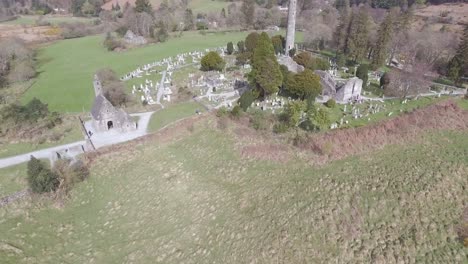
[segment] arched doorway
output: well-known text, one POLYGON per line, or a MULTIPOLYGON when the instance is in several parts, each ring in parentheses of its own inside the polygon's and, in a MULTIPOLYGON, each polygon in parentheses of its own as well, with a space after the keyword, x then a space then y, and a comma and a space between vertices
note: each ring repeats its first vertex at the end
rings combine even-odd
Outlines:
POLYGON ((113 122, 112 121, 108 121, 107 124, 108 130, 109 130, 113 128, 113 122))

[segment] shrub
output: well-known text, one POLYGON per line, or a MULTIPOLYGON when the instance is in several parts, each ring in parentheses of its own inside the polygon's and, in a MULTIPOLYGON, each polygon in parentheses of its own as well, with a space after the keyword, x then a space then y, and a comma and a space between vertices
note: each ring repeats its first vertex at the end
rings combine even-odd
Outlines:
POLYGON ((115 38, 109 33, 110 34, 107 34, 106 38, 103 43, 103 44, 107 49, 109 51, 113 51, 118 48, 125 48, 125 45, 119 40, 115 38))
POLYGON ((239 99, 239 101, 238 102, 240 107, 245 111, 247 111, 247 110, 255 100, 258 97, 254 94, 256 93, 252 90, 250 90, 248 91, 243 93, 239 99))
POLYGON ((229 55, 233 54, 234 50, 234 47, 232 42, 228 42, 227 45, 227 54, 229 55))
POLYGON ((119 26, 121 27, 117 28, 116 32, 119 36, 123 37, 126 33, 128 31, 128 27, 124 25, 125 26, 119 26))
POLYGON ((250 123, 254 129, 259 130, 265 130, 268 128, 269 124, 267 120, 263 111, 261 110, 257 110, 253 112, 250 118, 250 123))
POLYGON ((242 109, 239 105, 235 105, 231 111, 231 116, 236 118, 240 117, 242 113, 242 109))
POLYGON ((245 45, 244 41, 240 41, 238 42, 237 43, 238 53, 244 53, 245 51, 245 45))
POLYGON ((27 165, 28 183, 32 191, 36 193, 42 193, 46 192, 55 191, 59 184, 58 176, 49 169, 45 167, 45 165, 39 160, 32 156, 27 165))
POLYGON ((226 107, 223 107, 219 108, 216 112, 216 116, 219 117, 223 117, 227 116, 228 112, 228 109, 226 107))
POLYGON ((325 129, 330 125, 331 121, 329 117, 329 113, 324 109, 319 108, 319 109, 314 107, 307 112, 307 117, 305 121, 302 125, 305 130, 321 130, 325 129))
POLYGON ((201 70, 204 71, 210 71, 214 70, 218 71, 222 71, 225 65, 225 62, 217 52, 211 51, 206 54, 201 60, 201 70))
POLYGON ((280 123, 276 123, 273 127, 273 132, 278 134, 287 132, 289 128, 289 127, 286 123, 282 122, 278 122, 280 123))
POLYGON ((289 55, 290 57, 294 57, 296 53, 296 49, 294 48, 289 50, 289 55))
POLYGON ((322 89, 320 82, 320 77, 311 70, 307 69, 302 72, 297 74, 288 74, 285 84, 285 90, 291 94, 301 99, 304 99, 309 97, 314 98, 321 93, 322 89))
POLYGON ((390 83, 391 78, 390 73, 385 73, 381 76, 380 81, 380 88, 384 89, 387 88, 390 83))
POLYGON ((362 80, 363 80, 363 88, 365 89, 367 87, 368 77, 369 65, 365 64, 360 64, 356 71, 356 76, 362 80))
POLYGON ((197 22, 196 25, 197 30, 207 30, 208 28, 208 26, 206 22, 200 21, 201 22, 197 22))
POLYGON ((77 161, 73 163, 69 160, 63 159, 56 161, 53 170, 58 176, 60 180, 59 190, 65 194, 71 190, 74 185, 85 180, 90 174, 89 170, 81 160, 77 161))
POLYGON ((330 99, 324 104, 329 108, 334 108, 336 105, 336 101, 334 99, 330 99))

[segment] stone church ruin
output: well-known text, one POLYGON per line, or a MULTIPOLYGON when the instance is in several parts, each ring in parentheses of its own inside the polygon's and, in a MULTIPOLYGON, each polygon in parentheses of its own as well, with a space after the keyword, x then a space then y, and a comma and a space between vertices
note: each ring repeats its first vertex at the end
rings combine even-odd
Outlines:
POLYGON ((96 96, 93 105, 91 112, 92 120, 92 126, 96 132, 105 132, 111 130, 115 130, 121 132, 127 132, 132 131, 137 129, 137 125, 135 121, 131 117, 131 116, 122 109, 113 106, 111 102, 103 95, 102 86, 96 74, 94 77, 94 83, 93 81, 96 96))

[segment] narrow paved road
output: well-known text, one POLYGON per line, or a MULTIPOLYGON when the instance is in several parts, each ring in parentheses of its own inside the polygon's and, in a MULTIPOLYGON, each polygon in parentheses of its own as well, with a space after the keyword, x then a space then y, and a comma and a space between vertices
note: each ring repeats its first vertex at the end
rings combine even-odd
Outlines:
POLYGON ((39 159, 51 159, 53 154, 64 149, 66 149, 86 144, 87 143, 83 140, 84 141, 80 141, 68 144, 58 146, 44 149, 32 152, 11 157, 7 158, 0 159, 0 168, 3 168, 23 163, 29 161, 31 155, 39 159))
MULTIPOLYGON (((120 133, 116 131, 112 131, 103 133, 93 133, 91 139, 95 147, 98 148, 124 142, 143 136, 147 134, 147 130, 151 117, 154 112, 131 114, 131 116, 139 117, 137 130, 127 133, 120 133)), ((67 144, 44 149, 11 157, 0 159, 0 168, 3 168, 23 163, 29 161, 31 155, 39 159, 51 159, 54 154, 63 150, 72 148, 77 146, 86 145, 86 140, 76 142, 67 144)), ((93 131, 89 120, 85 125, 87 129, 93 131)))

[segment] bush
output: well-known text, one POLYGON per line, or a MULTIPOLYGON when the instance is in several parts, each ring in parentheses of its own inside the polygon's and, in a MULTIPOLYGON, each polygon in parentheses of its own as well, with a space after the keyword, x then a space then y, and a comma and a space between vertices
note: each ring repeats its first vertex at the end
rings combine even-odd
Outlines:
POLYGON ((228 109, 226 107, 223 107, 219 108, 216 112, 216 116, 219 117, 223 117, 227 116, 228 112, 228 109))
POLYGON ((247 110, 255 100, 257 97, 254 91, 253 90, 249 90, 249 91, 243 93, 239 99, 238 104, 239 102, 239 106, 243 109, 241 110, 247 111, 247 110))
POLYGON ((109 51, 113 51, 118 48, 124 49, 125 47, 124 43, 121 41, 115 38, 110 34, 107 34, 106 38, 103 43, 103 44, 107 49, 109 51))
POLYGON ((242 110, 240 106, 239 105, 235 105, 231 111, 231 116, 237 118, 241 116, 242 112, 242 110))
POLYGON ((56 161, 53 170, 59 177, 61 183, 59 187, 60 191, 64 194, 67 194, 72 188, 76 184, 85 180, 90 174, 89 170, 81 160, 77 161, 73 163, 70 160, 63 159, 56 161))
POLYGON ((232 42, 228 42, 227 45, 227 54, 229 55, 233 54, 234 50, 234 47, 232 42))
POLYGON ((208 26, 206 22, 197 22, 196 25, 197 30, 207 30, 208 28, 208 26))
POLYGON ((251 115, 250 119, 250 123, 254 129, 259 130, 264 130, 268 129, 269 123, 265 116, 265 113, 261 110, 255 110, 251 115))
POLYGON ((336 101, 334 99, 330 99, 324 104, 329 108, 334 108, 336 105, 336 101))
POLYGON ((356 76, 362 80, 363 80, 363 88, 365 89, 367 87, 368 77, 369 65, 365 64, 360 64, 356 71, 356 76))
POLYGON ((286 123, 282 122, 278 123, 276 123, 273 127, 273 132, 278 134, 287 132, 289 128, 289 127, 286 123))
POLYGON ((201 60, 201 70, 204 71, 211 71, 215 70, 218 71, 222 71, 225 65, 225 62, 217 52, 211 51, 206 54, 201 60))
POLYGON ((380 88, 385 89, 387 88, 390 83, 391 78, 390 73, 385 73, 381 76, 380 81, 380 88))
POLYGON ((45 166, 41 161, 37 159, 32 155, 31 158, 27 165, 28 183, 32 191, 36 193, 41 193, 55 191, 59 184, 58 176, 49 169, 45 167, 45 166))
POLYGON ((116 32, 119 36, 123 37, 126 33, 128 31, 128 27, 124 25, 125 26, 119 26, 121 27, 117 28, 116 32))

